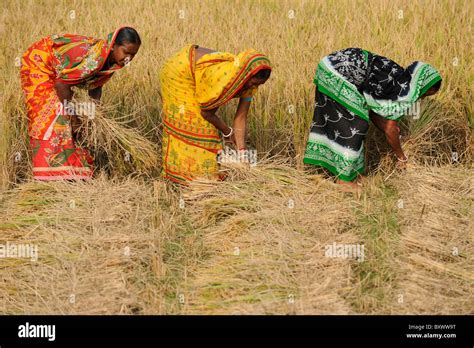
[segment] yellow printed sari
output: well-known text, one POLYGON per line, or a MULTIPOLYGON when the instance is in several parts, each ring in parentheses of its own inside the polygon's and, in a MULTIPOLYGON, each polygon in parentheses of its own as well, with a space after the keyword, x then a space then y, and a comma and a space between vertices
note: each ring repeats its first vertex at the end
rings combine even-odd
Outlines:
POLYGON ((223 52, 215 52, 203 55, 198 61, 194 62, 196 45, 189 45, 180 51, 165 63, 160 73, 161 91, 163 102, 163 176, 177 183, 184 184, 197 178, 220 179, 218 168, 217 156, 223 145, 220 132, 210 123, 202 117, 201 110, 211 110, 223 105, 235 97, 250 97, 256 92, 256 88, 242 92, 241 88, 254 74, 263 69, 271 69, 269 61, 267 57, 253 50, 248 50, 236 55, 223 52))

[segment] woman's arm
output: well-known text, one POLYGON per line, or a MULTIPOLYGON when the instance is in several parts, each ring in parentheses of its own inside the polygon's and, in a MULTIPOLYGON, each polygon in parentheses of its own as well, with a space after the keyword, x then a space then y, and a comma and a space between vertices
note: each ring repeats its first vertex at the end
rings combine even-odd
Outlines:
POLYGON ((247 124, 247 117, 251 102, 246 98, 240 98, 236 113, 234 120, 234 135, 235 143, 237 150, 244 149, 245 147, 246 130, 247 124))
POLYGON ((215 113, 216 113, 217 109, 215 109, 211 110, 201 111, 201 115, 202 115, 204 119, 211 123, 213 125, 225 135, 229 134, 231 132, 231 128, 224 123, 215 113))
POLYGON ((88 93, 91 98, 98 103, 99 103, 101 98, 102 92, 102 86, 94 89, 89 90, 88 93))
POLYGON ((61 103, 66 107, 64 104, 71 101, 74 94, 70 85, 59 82, 55 82, 55 89, 61 103))
POLYGON ((371 111, 370 110, 369 115, 371 120, 375 125, 379 129, 384 132, 388 143, 396 156, 399 160, 404 161, 407 159, 403 152, 400 142, 400 130, 397 121, 393 120, 388 120, 377 114, 371 111))
POLYGON ((74 139, 75 139, 79 130, 81 126, 81 122, 73 110, 70 110, 70 105, 67 104, 71 102, 74 93, 70 85, 59 82, 55 82, 55 88, 56 92, 60 101, 63 105, 63 117, 69 119, 71 123, 71 127, 74 139), (72 115, 71 112, 72 111, 72 115))

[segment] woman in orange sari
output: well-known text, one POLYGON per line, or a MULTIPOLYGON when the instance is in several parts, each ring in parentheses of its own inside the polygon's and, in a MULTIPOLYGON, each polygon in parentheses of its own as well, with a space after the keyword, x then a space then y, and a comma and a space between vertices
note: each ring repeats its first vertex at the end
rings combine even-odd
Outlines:
POLYGON ((188 45, 166 62, 160 73, 161 91, 163 102, 163 167, 162 174, 165 178, 184 185, 197 178, 222 179, 218 172, 218 156, 223 148, 223 138, 233 142, 237 150, 241 151, 245 150, 246 119, 252 98, 259 85, 266 82, 271 72, 271 66, 267 57, 253 50, 247 50, 237 55, 215 51, 195 45, 188 45), (219 107, 229 102, 233 98, 240 98, 232 127, 227 125, 215 114, 219 107))
POLYGON ((74 93, 72 87, 87 89, 90 97, 96 102, 100 100, 103 85, 111 78, 115 71, 120 69, 133 59, 141 44, 141 40, 134 28, 123 27, 109 34, 106 40, 83 36, 68 34, 63 36, 53 35, 44 38, 33 44, 23 55, 21 70, 21 85, 25 96, 28 116, 28 128, 32 157, 34 178, 40 180, 80 179, 90 178, 93 174, 92 159, 89 153, 75 144, 75 138, 80 122, 70 103, 74 93))

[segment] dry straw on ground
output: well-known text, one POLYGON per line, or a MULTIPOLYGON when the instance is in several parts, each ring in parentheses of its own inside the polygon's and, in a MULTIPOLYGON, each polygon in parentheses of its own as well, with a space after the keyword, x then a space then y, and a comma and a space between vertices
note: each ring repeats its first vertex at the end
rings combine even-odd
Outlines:
POLYGON ((473 183, 470 169, 410 167, 406 173, 392 175, 392 187, 385 186, 383 175, 376 175, 368 179, 368 187, 358 195, 341 193, 337 186, 319 175, 309 175, 283 164, 266 163, 246 171, 239 170, 237 179, 215 185, 200 181, 185 189, 176 190, 159 181, 147 182, 140 179, 112 180, 102 177, 87 183, 28 183, 8 192, 1 200, 1 242, 34 243, 39 247, 39 261, 2 259, 1 311, 5 313, 275 313, 470 313, 473 307, 472 230, 473 183), (353 259, 325 257, 325 245, 336 244, 365 244, 365 261, 360 263, 353 259), (451 191, 442 190, 454 174, 451 191), (405 205, 402 209, 397 206, 398 199, 403 199, 405 205), (452 227, 446 230, 444 223, 448 218, 452 227), (451 254, 454 247, 459 249, 458 255, 451 254))
POLYGON ((403 295, 403 301, 400 306, 392 306, 390 313, 431 314, 474 314, 474 224, 474 177, 472 168, 440 168, 409 170, 407 174, 397 180, 401 199, 404 203, 399 215, 403 233, 396 247, 400 249, 400 257, 392 261, 399 267, 397 296, 403 295))

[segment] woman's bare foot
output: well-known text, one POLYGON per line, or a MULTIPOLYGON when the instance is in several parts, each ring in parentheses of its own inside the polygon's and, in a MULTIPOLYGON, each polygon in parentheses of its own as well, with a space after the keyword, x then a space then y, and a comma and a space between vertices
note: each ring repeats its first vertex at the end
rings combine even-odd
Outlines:
POLYGON ((358 175, 356 179, 353 182, 357 184, 359 187, 365 185, 366 179, 364 176, 360 175, 358 175))
POLYGON ((338 179, 336 180, 336 184, 340 185, 343 192, 352 192, 359 191, 361 188, 361 183, 357 182, 357 180, 352 182, 345 181, 338 179))

